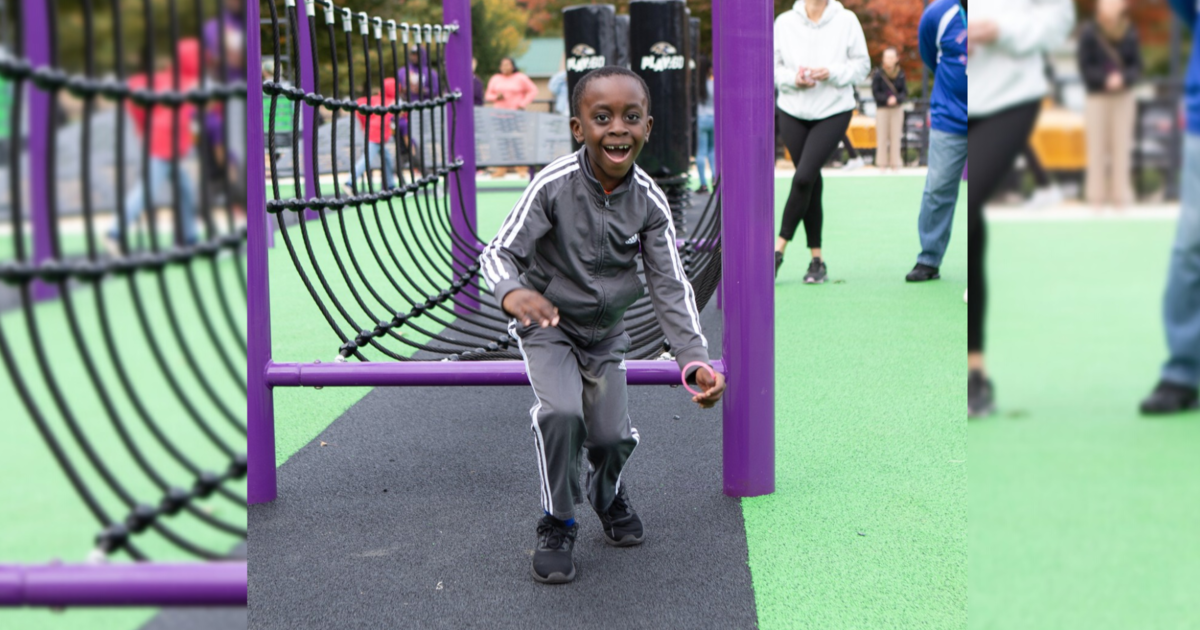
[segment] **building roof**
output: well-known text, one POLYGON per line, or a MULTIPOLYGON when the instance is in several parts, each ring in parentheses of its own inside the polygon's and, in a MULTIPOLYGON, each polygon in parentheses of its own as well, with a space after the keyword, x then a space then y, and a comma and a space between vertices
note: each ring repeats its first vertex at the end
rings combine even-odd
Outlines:
POLYGON ((546 38, 532 38, 527 40, 528 46, 527 51, 516 59, 517 67, 530 78, 547 78, 558 72, 564 51, 564 43, 562 37, 548 37, 546 38))

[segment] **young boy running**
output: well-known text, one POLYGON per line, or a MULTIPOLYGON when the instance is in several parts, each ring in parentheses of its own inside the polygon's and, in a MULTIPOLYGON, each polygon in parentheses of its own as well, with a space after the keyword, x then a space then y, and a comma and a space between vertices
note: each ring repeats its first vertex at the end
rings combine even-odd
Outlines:
MULTIPOLYGON (((537 401, 531 410, 544 516, 537 525, 538 543, 532 561, 533 578, 542 583, 566 583, 576 575, 572 552, 577 533, 574 505, 586 498, 599 517, 607 544, 630 547, 644 541, 643 523, 631 506, 621 479, 622 469, 640 439, 628 416, 624 357, 632 344, 623 324, 624 313, 643 293, 636 258, 640 252, 655 312, 681 368, 696 360, 708 364, 707 342, 701 331, 693 290, 684 274, 665 195, 635 162, 651 131, 650 98, 644 80, 625 68, 606 66, 584 76, 573 90, 572 134, 584 147, 558 160, 538 174, 481 256, 481 265, 499 304, 512 318, 508 329, 521 348, 537 401), (580 447, 588 447, 587 489, 579 488, 580 447)), ((724 376, 693 367, 686 376, 704 392, 692 398, 704 408, 712 407, 724 393, 724 376)))

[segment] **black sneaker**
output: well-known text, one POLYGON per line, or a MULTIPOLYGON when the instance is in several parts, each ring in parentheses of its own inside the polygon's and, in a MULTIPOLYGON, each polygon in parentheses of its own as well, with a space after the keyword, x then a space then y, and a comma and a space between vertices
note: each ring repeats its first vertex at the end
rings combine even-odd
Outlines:
POLYGON ((784 258, 783 252, 777 251, 775 253, 775 277, 777 278, 779 270, 783 262, 784 258))
POLYGON ((600 519, 605 540, 610 546, 623 547, 639 545, 644 541, 645 535, 643 525, 640 518, 629 504, 624 486, 621 486, 608 510, 604 513, 596 512, 600 519))
POLYGON ((906 282, 922 282, 932 280, 940 279, 939 268, 926 265, 918 262, 913 269, 906 276, 906 282))
POLYGON ((705 185, 701 186, 695 190, 695 193, 700 194, 706 194, 710 192, 708 187, 705 185))
POLYGON ((981 418, 991 415, 995 412, 994 391, 991 380, 984 377, 980 370, 970 370, 968 381, 968 418, 981 418))
POLYGON ((821 284, 825 282, 827 278, 827 268, 825 263, 819 258, 813 258, 809 265, 808 270, 803 280, 805 284, 821 284))
POLYGON ((538 544, 532 558, 532 574, 536 581, 548 584, 558 584, 570 582, 575 578, 576 572, 572 554, 578 528, 577 524, 567 527, 562 521, 547 515, 540 520, 537 528, 538 544))
POLYGON ((1168 382, 1161 381, 1150 395, 1141 402, 1140 409, 1141 413, 1147 415, 1155 415, 1170 414, 1190 410, 1200 409, 1200 400, 1197 389, 1168 382))

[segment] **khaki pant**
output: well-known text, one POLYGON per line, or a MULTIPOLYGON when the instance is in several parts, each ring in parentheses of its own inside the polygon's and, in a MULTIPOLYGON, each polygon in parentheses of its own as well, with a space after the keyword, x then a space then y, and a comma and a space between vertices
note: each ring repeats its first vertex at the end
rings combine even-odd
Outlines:
POLYGON ((1114 93, 1088 94, 1085 107, 1085 121, 1087 150, 1086 199, 1088 203, 1096 205, 1110 204, 1124 207, 1133 201, 1131 182, 1131 161, 1136 108, 1134 95, 1128 90, 1114 93))
POLYGON ((901 148, 904 118, 904 110, 899 106, 894 107, 878 107, 876 113, 876 137, 877 141, 876 156, 876 166, 880 168, 900 168, 904 166, 901 154, 901 148))

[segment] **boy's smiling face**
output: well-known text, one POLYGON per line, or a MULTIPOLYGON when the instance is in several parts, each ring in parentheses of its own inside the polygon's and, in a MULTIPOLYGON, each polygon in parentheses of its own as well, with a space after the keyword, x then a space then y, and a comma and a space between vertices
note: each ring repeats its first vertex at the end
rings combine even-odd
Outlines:
POLYGON ((653 123, 653 118, 648 115, 647 97, 639 81, 632 77, 617 75, 594 79, 585 86, 586 90, 581 96, 577 116, 570 119, 571 129, 575 140, 585 145, 594 175, 606 190, 612 191, 628 174, 648 137, 653 123))

